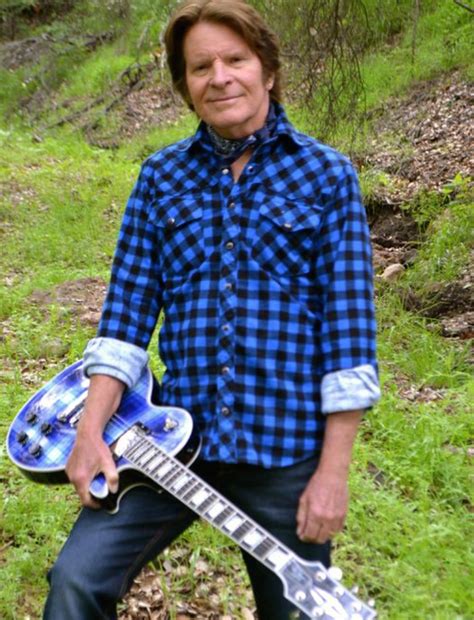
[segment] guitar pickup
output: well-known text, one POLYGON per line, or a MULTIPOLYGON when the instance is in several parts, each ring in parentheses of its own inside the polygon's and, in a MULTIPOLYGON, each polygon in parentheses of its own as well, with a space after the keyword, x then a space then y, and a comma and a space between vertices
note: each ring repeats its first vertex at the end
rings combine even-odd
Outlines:
POLYGON ((78 403, 77 400, 71 404, 64 410, 58 414, 57 418, 61 423, 65 423, 69 421, 70 427, 75 427, 79 421, 83 412, 84 408, 85 394, 78 403))

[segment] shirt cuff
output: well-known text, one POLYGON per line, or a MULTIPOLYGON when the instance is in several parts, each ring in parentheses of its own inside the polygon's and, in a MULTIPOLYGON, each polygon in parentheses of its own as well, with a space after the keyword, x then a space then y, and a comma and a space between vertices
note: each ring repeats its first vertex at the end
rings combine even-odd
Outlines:
POLYGON ((321 387, 322 413, 327 414, 343 411, 349 411, 364 410, 371 407, 379 401, 380 397, 380 391, 378 378, 374 367, 369 364, 365 364, 349 369, 332 372, 325 375, 322 380, 321 387))
POLYGON ((133 344, 121 341, 113 338, 103 337, 98 337, 89 341, 84 353, 83 360, 83 366, 84 374, 88 377, 97 374, 104 374, 115 378, 123 382, 128 388, 132 388, 137 382, 143 369, 148 362, 148 353, 143 349, 133 344))

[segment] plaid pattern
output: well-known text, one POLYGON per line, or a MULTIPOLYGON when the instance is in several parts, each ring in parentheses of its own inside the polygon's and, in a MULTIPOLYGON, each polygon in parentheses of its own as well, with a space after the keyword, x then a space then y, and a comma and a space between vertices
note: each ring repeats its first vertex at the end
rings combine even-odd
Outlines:
POLYGON ((98 334, 147 348, 160 311, 166 317, 159 337, 160 356, 166 368, 162 381, 161 403, 188 408, 199 426, 203 440, 202 454, 205 459, 283 467, 308 457, 320 448, 326 423, 321 411, 320 388, 324 374, 367 364, 376 365, 370 240, 356 175, 349 161, 336 151, 295 130, 277 106, 277 124, 272 136, 257 148, 237 184, 214 151, 202 124, 192 137, 157 152, 145 162, 126 208, 113 265, 111 281, 98 334))

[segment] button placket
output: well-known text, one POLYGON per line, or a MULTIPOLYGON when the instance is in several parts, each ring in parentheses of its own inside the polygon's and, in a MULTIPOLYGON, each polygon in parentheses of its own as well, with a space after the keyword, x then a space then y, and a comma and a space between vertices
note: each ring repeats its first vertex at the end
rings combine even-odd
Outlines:
MULTIPOLYGON (((219 291, 219 304, 218 363, 216 417, 220 435, 233 436, 235 431, 232 413, 233 409, 234 397, 232 389, 235 373, 234 359, 235 353, 235 313, 236 305, 235 284, 237 267, 238 249, 237 245, 240 235, 240 213, 239 190, 238 184, 234 184, 229 192, 225 191, 225 195, 221 194, 223 207, 222 212, 222 225, 220 282, 219 291)), ((223 170, 222 186, 226 191, 229 177, 223 170)), ((231 444, 226 447, 228 451, 231 444)))

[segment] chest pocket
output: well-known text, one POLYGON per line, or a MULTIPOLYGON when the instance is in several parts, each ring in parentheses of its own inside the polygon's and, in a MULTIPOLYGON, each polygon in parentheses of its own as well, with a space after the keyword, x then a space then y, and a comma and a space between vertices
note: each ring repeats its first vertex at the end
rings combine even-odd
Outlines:
POLYGON ((184 278, 201 265, 205 258, 205 250, 202 226, 202 208, 198 205, 195 197, 173 197, 156 200, 152 207, 148 219, 157 227, 159 234, 159 243, 162 274, 165 279, 181 276, 184 278))
POLYGON ((276 196, 267 197, 259 209, 259 218, 256 228, 256 239, 252 248, 252 255, 266 271, 280 277, 309 273, 311 268, 316 234, 320 226, 322 207, 295 202, 276 196))

